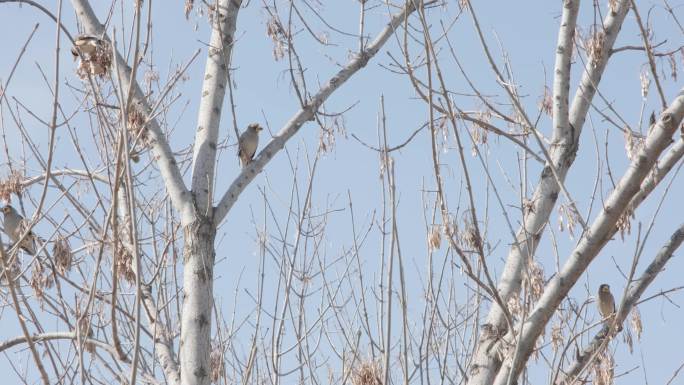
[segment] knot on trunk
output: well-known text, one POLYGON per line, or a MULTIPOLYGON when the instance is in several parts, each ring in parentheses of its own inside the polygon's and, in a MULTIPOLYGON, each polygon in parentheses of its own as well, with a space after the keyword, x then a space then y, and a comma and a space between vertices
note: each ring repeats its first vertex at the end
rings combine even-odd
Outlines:
POLYGON ((198 216, 195 221, 185 227, 184 232, 185 243, 184 248, 184 263, 188 263, 195 258, 203 260, 200 266, 206 266, 210 268, 204 268, 201 270, 209 270, 203 273, 208 276, 204 278, 210 278, 215 258, 214 242, 216 233, 216 228, 211 219, 207 216, 198 216))

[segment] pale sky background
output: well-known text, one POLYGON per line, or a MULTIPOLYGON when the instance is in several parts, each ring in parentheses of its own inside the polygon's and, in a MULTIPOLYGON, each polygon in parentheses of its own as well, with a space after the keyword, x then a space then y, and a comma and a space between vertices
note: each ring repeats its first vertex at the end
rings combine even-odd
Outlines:
MULTIPOLYGON (((347 137, 338 134, 335 148, 319 162, 313 201, 314 211, 339 210, 330 214, 324 256, 332 261, 351 246, 347 192, 352 195, 357 228, 368 228, 371 211, 382 209, 378 156, 351 138, 352 134, 375 146, 380 96, 384 95, 391 145, 401 143, 428 119, 426 104, 418 100, 407 78, 383 69, 393 63, 388 54, 402 58, 394 37, 372 61, 331 97, 326 105, 328 113, 355 106, 343 116, 347 137)), ((292 176, 285 152, 281 152, 246 190, 217 233, 216 301, 228 319, 235 308, 238 319, 254 308, 250 293, 256 292, 258 242, 255 228, 263 228, 263 206, 260 190, 265 190, 280 222, 286 219, 292 176)), ((551 87, 561 2, 539 0, 535 1, 475 1, 474 6, 497 63, 503 67, 501 44, 508 56, 529 116, 536 118, 545 85, 551 87)), ((268 127, 262 136, 262 147, 271 132, 277 132, 298 109, 298 102, 290 86, 286 60, 273 61, 273 43, 265 34, 268 17, 261 2, 254 0, 239 14, 234 53, 236 114, 240 130, 255 120, 268 127)), ((44 120, 49 120, 52 99, 37 65, 43 69, 51 83, 54 76, 55 23, 31 7, 0 3, 0 33, 1 37, 0 79, 4 85, 19 52, 36 23, 41 23, 6 93, 14 109, 16 98, 44 120)), ((410 314, 420 316, 427 255, 422 189, 434 189, 429 135, 425 129, 403 150, 394 153, 399 195, 399 227, 403 257, 408 269, 410 314)), ((680 347, 684 340, 680 292, 640 305, 645 333, 631 354, 620 336, 610 345, 616 352, 617 373, 639 368, 616 380, 618 384, 663 384, 684 361, 680 347)), ((622 134, 593 112, 585 125, 578 157, 565 183, 585 215, 598 172, 604 198, 611 189, 605 166, 606 140, 612 175, 618 179, 628 167, 622 134), (601 170, 597 165, 596 146, 601 150, 601 170)), ((189 21, 184 18, 182 1, 154 1, 152 62, 162 82, 209 40, 206 18, 194 12, 189 21)), ((642 51, 616 53, 604 75, 599 89, 634 129, 644 128, 650 111, 660 109, 653 83, 642 125, 638 124, 642 101, 639 75, 647 61, 642 51)), ((627 283, 617 269, 628 272, 637 241, 637 222, 633 222, 631 235, 610 242, 573 289, 572 296, 579 304, 595 293, 600 283, 609 283, 618 298, 627 283)), ((297 36, 298 52, 305 64, 309 91, 332 76, 358 47, 358 38, 329 33, 329 48, 319 45, 304 31, 297 36)), ((463 13, 450 30, 449 37, 470 78, 493 100, 506 103, 504 92, 497 85, 476 36, 469 15, 463 13)), ((205 59, 204 49, 175 90, 180 96, 170 109, 167 124, 176 127, 171 143, 175 151, 188 147, 193 139, 205 59)), ((470 156, 471 143, 465 142, 481 217, 488 211, 487 235, 491 247, 490 266, 498 277, 512 238, 492 192, 487 190, 478 159, 470 156)), ((489 145, 482 149, 516 230, 520 219, 517 158, 509 141, 489 135, 489 145)), ((674 181, 644 249, 637 276, 681 222, 684 185, 680 177, 674 181)), ((229 107, 223 110, 221 135, 230 145, 220 157, 215 194, 220 197, 239 171, 229 107)), ((654 42, 668 41, 659 49, 665 52, 679 47, 684 40, 681 32, 658 2, 639 2, 642 18, 653 4, 651 20, 656 20, 654 42)), ((358 29, 358 2, 349 0, 325 1, 320 14, 336 28, 355 35, 358 29)), ((453 134, 448 138, 451 149, 442 155, 450 210, 468 204, 460 190, 462 179, 453 134)), ((306 186, 305 150, 311 158, 318 143, 319 127, 309 122, 287 145, 291 157, 300 156, 299 187, 306 186)), ((64 84, 80 85, 66 40, 63 36, 60 60, 61 102, 72 112, 79 97, 64 84)), ((684 263, 677 255, 647 291, 644 297, 684 284, 681 273, 684 263)), ((448 53, 441 51, 441 65, 453 92, 472 93, 448 53)), ((55 167, 79 167, 68 136, 58 134, 55 167)), ((361 251, 369 278, 377 272, 379 238, 375 229, 361 251)), ((0 373, 10 373, 9 361, 31 372, 33 363, 25 350, 14 348, 0 358, 0 373)), ((558 231, 557 210, 553 213, 550 228, 556 238, 561 265, 566 260, 577 238, 558 231)), ((548 279, 555 270, 555 260, 548 228, 536 255, 548 279)), ((455 0, 447 6, 428 11, 434 37, 442 30, 438 20, 453 21, 459 11, 455 0)), ((3 101, 1 122, 12 156, 21 155, 14 124, 3 101)), ((5 308, 0 315, 0 342, 20 334, 14 313, 5 308)), ((380 6, 368 11, 366 32, 373 38, 387 20, 387 7, 380 6)), ((646 230, 669 177, 636 213, 646 230)), ((616 47, 642 44, 632 13, 623 27, 616 47)), ((47 148, 47 129, 22 111, 23 120, 42 147, 47 148)), ((665 98, 671 102, 682 83, 670 78, 668 65, 663 61, 665 98)), ((594 19, 591 2, 584 1, 579 23, 585 34, 594 19)), ((64 23, 74 36, 78 31, 70 2, 64 2, 64 23)), ((91 143, 87 115, 81 112, 72 123, 84 126, 84 143, 91 143)), ((459 96, 455 100, 464 111, 480 108, 473 98, 459 96)), ((530 161, 528 190, 536 185, 541 167, 530 161)), ((550 138, 550 118, 544 114, 538 124, 539 130, 550 138)), ((315 32, 324 32, 324 26, 307 11, 306 16, 315 32)), ((130 28, 132 1, 124 1, 126 31, 130 28)), ((101 21, 110 2, 94 0, 101 21)), ((266 273, 277 279, 276 265, 267 258, 266 273)), ((571 96, 579 76, 580 63, 574 63, 571 96)), ((679 19, 684 17, 681 1, 671 3, 679 19)), ((245 347, 252 330, 247 326, 239 336, 245 347)), ((114 19, 120 32, 121 4, 117 3, 114 19)), ((29 162, 26 173, 31 177, 41 170, 29 162)), ((3 151, 0 177, 8 174, 3 151)), ((600 207, 600 198, 594 205, 590 224, 600 207)), ((465 277, 458 276, 455 285, 465 288, 465 277)), ((45 6, 54 11, 56 1, 42 1, 45 6)), ((549 381, 545 377, 531 373, 532 380, 549 381)), ((676 57, 679 72, 684 59, 680 53, 676 57)), ((29 194, 38 196, 40 188, 34 185, 29 194)), ((444 258, 445 246, 432 258, 444 258)), ((50 231, 43 222, 36 231, 50 231)), ((61 210, 68 208, 58 203, 54 215, 61 210)), ((599 319, 592 304, 590 314, 599 319)), ((420 52, 414 44, 412 56, 420 52)), ((606 106, 596 98, 598 108, 606 106)), ((684 376, 674 382, 684 384, 684 376)))

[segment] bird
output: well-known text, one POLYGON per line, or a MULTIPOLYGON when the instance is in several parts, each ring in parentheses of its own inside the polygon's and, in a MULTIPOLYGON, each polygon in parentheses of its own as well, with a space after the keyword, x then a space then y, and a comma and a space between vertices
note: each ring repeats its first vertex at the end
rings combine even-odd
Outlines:
MULTIPOLYGON (((15 208, 10 205, 6 205, 1 209, 4 217, 3 222, 3 227, 5 232, 13 243, 17 242, 25 231, 26 229, 26 221, 23 216, 19 214, 15 208)), ((36 252, 36 235, 30 230, 23 239, 20 245, 21 248, 29 254, 33 256, 36 252)))
POLYGON ((75 59, 79 57, 79 53, 87 56, 87 58, 91 58, 95 54, 97 47, 101 44, 100 39, 94 36, 88 35, 78 35, 74 40, 74 44, 72 48, 71 47, 71 52, 75 59))
POLYGON ((241 165, 243 168, 251 162, 258 146, 258 135, 262 128, 258 123, 251 123, 247 128, 240 136, 238 142, 238 155, 241 165))
MULTIPOLYGON (((616 311, 615 304, 615 300, 610 290, 610 286, 607 284, 601 284, 599 288, 598 295, 598 305, 599 311, 601 315, 607 322, 611 322, 614 320, 616 311)), ((617 324, 617 330, 618 332, 622 330, 622 326, 617 324)))

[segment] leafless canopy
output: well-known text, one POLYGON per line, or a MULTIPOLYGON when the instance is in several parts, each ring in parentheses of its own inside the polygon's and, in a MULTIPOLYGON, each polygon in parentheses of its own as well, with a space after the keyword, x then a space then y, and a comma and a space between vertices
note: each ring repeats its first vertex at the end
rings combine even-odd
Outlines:
POLYGON ((0 24, 12 27, 0 44, 0 121, 3 161, 0 171, 0 198, 24 216, 19 226, 5 221, 0 246, 0 366, 9 382, 52 384, 353 384, 612 384, 622 376, 633 382, 680 382, 683 356, 663 347, 683 322, 672 273, 684 264, 673 257, 684 239, 681 198, 684 188, 679 171, 684 153, 684 89, 677 84, 684 57, 681 4, 627 0, 549 2, 545 4, 432 0, 303 0, 69 1, 0 0, 0 24), (237 138, 250 123, 263 127, 254 159, 238 166, 237 138), (602 283, 610 283, 617 310, 603 319, 593 302, 602 283))

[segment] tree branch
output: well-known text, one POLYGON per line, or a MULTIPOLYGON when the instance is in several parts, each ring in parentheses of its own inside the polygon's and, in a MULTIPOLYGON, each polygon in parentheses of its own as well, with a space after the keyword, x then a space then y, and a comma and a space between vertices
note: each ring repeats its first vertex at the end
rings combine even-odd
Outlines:
POLYGON ((214 224, 218 225, 225 217, 242 192, 280 150, 284 148, 286 142, 297 133, 304 123, 313 119, 318 109, 327 99, 336 90, 358 71, 366 65, 371 58, 375 56, 380 49, 399 26, 415 9, 413 2, 408 2, 401 12, 393 16, 389 23, 366 49, 354 58, 325 84, 311 99, 305 106, 298 111, 274 137, 251 163, 241 171, 240 175, 235 179, 221 199, 214 212, 214 224))
POLYGON ((177 360, 173 348, 173 342, 171 338, 172 334, 168 329, 158 318, 159 314, 158 309, 153 300, 151 290, 148 285, 142 285, 141 289, 143 302, 146 312, 151 331, 154 336, 155 351, 163 370, 166 375, 167 382, 171 385, 180 385, 180 373, 177 360))
POLYGON ((589 265, 616 231, 616 223, 640 188, 642 182, 655 164, 658 156, 671 142, 673 133, 678 129, 684 115, 684 89, 682 89, 672 104, 662 115, 633 162, 609 197, 605 201, 604 208, 587 232, 583 236, 558 274, 547 284, 541 297, 525 322, 518 340, 519 353, 516 359, 501 368, 493 384, 500 385, 506 384, 509 374, 515 379, 519 375, 533 350, 537 339, 554 313, 557 307, 589 265))
MULTIPOLYGON (((75 331, 70 332, 48 332, 30 335, 30 341, 34 342, 44 342, 54 340, 77 340, 77 335, 75 331)), ((82 336, 83 342, 100 348, 106 351, 114 357, 118 357, 116 350, 113 346, 102 341, 91 338, 87 338, 82 336)), ((0 343, 0 352, 1 352, 18 345, 29 342, 26 336, 18 336, 0 343)), ((160 384, 157 380, 148 373, 144 373, 145 381, 152 384, 160 384)), ((130 365, 130 361, 125 359, 119 361, 130 365)))
MULTIPOLYGON (((174 208, 180 213, 180 217, 183 224, 191 223, 194 219, 194 208, 191 195, 184 182, 176 160, 163 132, 156 119, 151 119, 146 126, 148 130, 149 144, 171 200, 174 208)), ((130 83, 131 69, 116 48, 112 46, 112 59, 116 61, 123 89, 132 88, 132 105, 136 105, 147 118, 150 114, 150 107, 137 82, 130 83)), ((83 26, 86 33, 109 40, 102 25, 99 21, 87 0, 71 0, 79 21, 83 26)))
MULTIPOLYGON (((637 304, 646 289, 663 269, 666 264, 684 240, 684 222, 671 236, 669 241, 662 247, 654 259, 649 265, 640 278, 634 281, 630 284, 622 306, 618 310, 615 323, 618 325, 622 324, 632 310, 637 304)), ((609 329, 613 326, 607 323, 596 335, 589 346, 583 351, 579 357, 566 372, 564 378, 558 380, 556 384, 563 384, 572 383, 587 365, 591 359, 609 337, 609 329)))
POLYGON ((222 107, 225 96, 231 54, 238 13, 242 0, 221 0, 214 12, 211 40, 209 44, 195 137, 193 158, 192 189, 194 195, 196 207, 200 213, 207 215, 212 206, 212 198, 216 160, 217 143, 222 107))
MULTIPOLYGON (((618 5, 616 11, 608 14, 603 23, 605 39, 599 55, 586 64, 580 84, 575 94, 568 116, 567 124, 560 120, 554 122, 554 134, 549 152, 560 180, 564 181, 577 153, 579 137, 589 108, 596 92, 595 88, 602 76, 610 57, 609 53, 614 44, 619 31, 629 9, 630 0, 621 0, 618 5)), ((560 188, 548 164, 542 171, 539 182, 530 200, 532 207, 526 216, 506 259, 498 289, 505 302, 519 293, 521 286, 524 268, 528 259, 534 256, 542 234, 557 200, 560 188)), ((493 343, 497 333, 481 333, 471 366, 472 375, 467 384, 491 384, 501 364, 500 360, 489 346, 493 343)), ((578 11, 580 1, 578 0, 570 7, 564 6, 558 43, 567 44, 561 48, 564 55, 572 55, 572 40, 568 41, 565 36, 571 26, 563 27, 564 22, 570 22, 575 18, 571 14, 578 11)), ((499 306, 492 305, 485 324, 492 326, 497 332, 505 326, 505 317, 499 306)), ((554 96, 563 96, 561 89, 570 85, 559 81, 565 76, 561 73, 554 84, 554 96)), ((563 64, 570 59, 559 58, 557 52, 557 70, 564 71, 563 64)), ((554 100, 554 108, 563 109, 555 105, 558 101, 554 100)))

